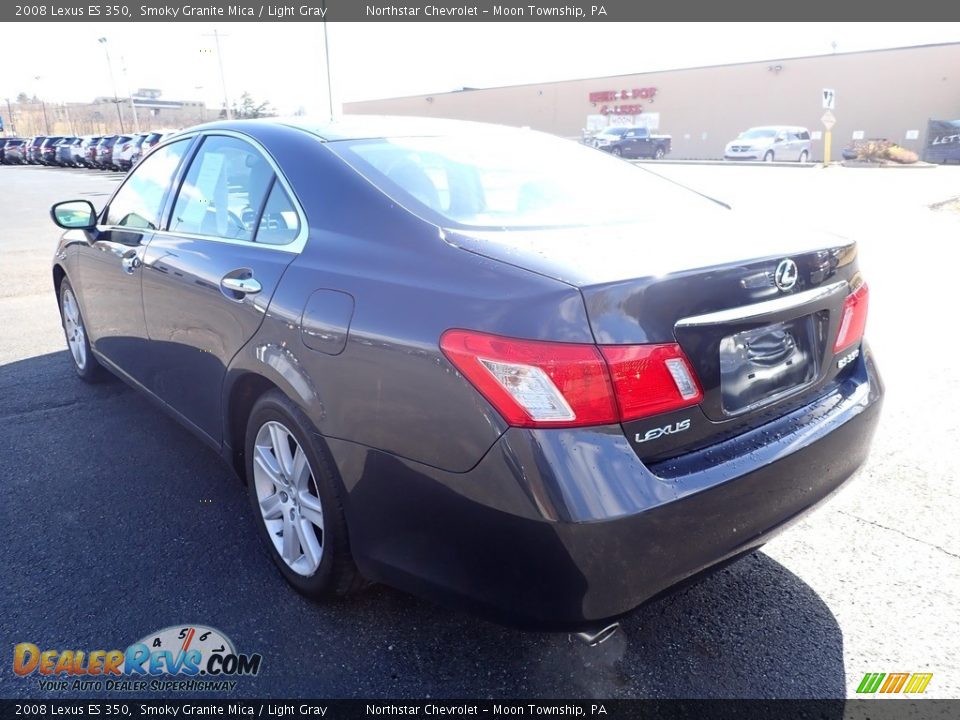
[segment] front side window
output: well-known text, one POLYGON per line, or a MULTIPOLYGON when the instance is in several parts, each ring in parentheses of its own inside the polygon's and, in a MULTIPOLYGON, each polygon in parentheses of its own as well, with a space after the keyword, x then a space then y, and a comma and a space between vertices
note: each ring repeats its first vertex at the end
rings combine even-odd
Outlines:
POLYGON ((257 222, 274 177, 271 165, 256 148, 237 138, 222 136, 208 136, 193 159, 177 197, 169 229, 172 232, 252 241, 257 228, 257 222))
POLYGON ((111 202, 107 215, 107 225, 148 230, 155 230, 159 228, 164 201, 177 169, 190 143, 189 138, 170 144, 153 154, 136 168, 111 202))

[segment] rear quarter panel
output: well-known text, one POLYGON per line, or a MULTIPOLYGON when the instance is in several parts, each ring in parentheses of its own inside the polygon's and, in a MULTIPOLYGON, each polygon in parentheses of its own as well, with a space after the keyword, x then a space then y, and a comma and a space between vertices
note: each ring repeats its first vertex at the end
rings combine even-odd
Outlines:
POLYGON ((582 299, 574 287, 452 246, 443 241, 439 229, 396 205, 317 141, 285 155, 285 143, 277 143, 276 156, 298 194, 310 224, 310 239, 303 253, 288 267, 259 331, 232 363, 225 393, 229 397, 231 384, 248 371, 266 376, 300 404, 323 436, 359 443, 446 470, 463 473, 474 466, 507 428, 499 414, 461 377, 439 350, 439 337, 449 328, 467 328, 513 336, 579 342, 593 342, 582 299), (335 317, 306 318, 347 336, 341 353, 332 354, 307 347, 300 332, 308 300, 318 290, 337 291, 329 297, 350 296, 353 305, 337 301, 335 317))

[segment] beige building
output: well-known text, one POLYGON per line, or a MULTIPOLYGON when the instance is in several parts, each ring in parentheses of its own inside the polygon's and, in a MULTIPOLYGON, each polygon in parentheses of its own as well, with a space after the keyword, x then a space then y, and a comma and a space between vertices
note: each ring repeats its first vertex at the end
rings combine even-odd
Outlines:
POLYGON ((747 127, 778 124, 807 126, 814 134, 813 159, 822 159, 823 89, 833 89, 835 98, 832 157, 857 137, 884 137, 915 150, 922 151, 928 119, 960 120, 960 43, 955 43, 763 61, 484 89, 465 89, 446 93, 346 103, 343 111, 348 114, 396 114, 465 119, 530 127, 570 138, 610 124, 641 123, 673 136, 673 158, 705 159, 722 157, 725 144, 747 127))

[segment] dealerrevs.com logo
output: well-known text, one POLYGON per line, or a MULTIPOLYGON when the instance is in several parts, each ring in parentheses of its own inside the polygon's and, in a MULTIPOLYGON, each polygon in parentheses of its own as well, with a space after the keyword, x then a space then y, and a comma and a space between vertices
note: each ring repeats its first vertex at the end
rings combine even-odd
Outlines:
POLYGON ((198 625, 172 626, 151 634, 122 650, 82 649, 43 649, 27 641, 14 647, 13 672, 22 677, 36 677, 42 691, 232 691, 237 684, 236 677, 258 675, 262 662, 262 655, 238 653, 232 641, 217 629, 198 625))

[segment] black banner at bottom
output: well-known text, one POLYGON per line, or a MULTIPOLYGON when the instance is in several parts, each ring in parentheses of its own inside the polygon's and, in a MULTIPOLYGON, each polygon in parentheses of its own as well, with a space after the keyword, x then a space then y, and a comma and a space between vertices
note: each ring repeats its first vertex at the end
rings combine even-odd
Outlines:
POLYGON ((122 718, 181 718, 204 717, 239 718, 319 718, 341 720, 402 717, 423 719, 438 718, 567 718, 686 720, 740 720, 757 718, 767 720, 883 720, 953 718, 960 716, 960 700, 923 700, 906 698, 860 700, 506 700, 502 701, 480 700, 220 700, 190 699, 162 700, 0 700, 0 718, 62 718, 79 717, 115 720, 122 718))

